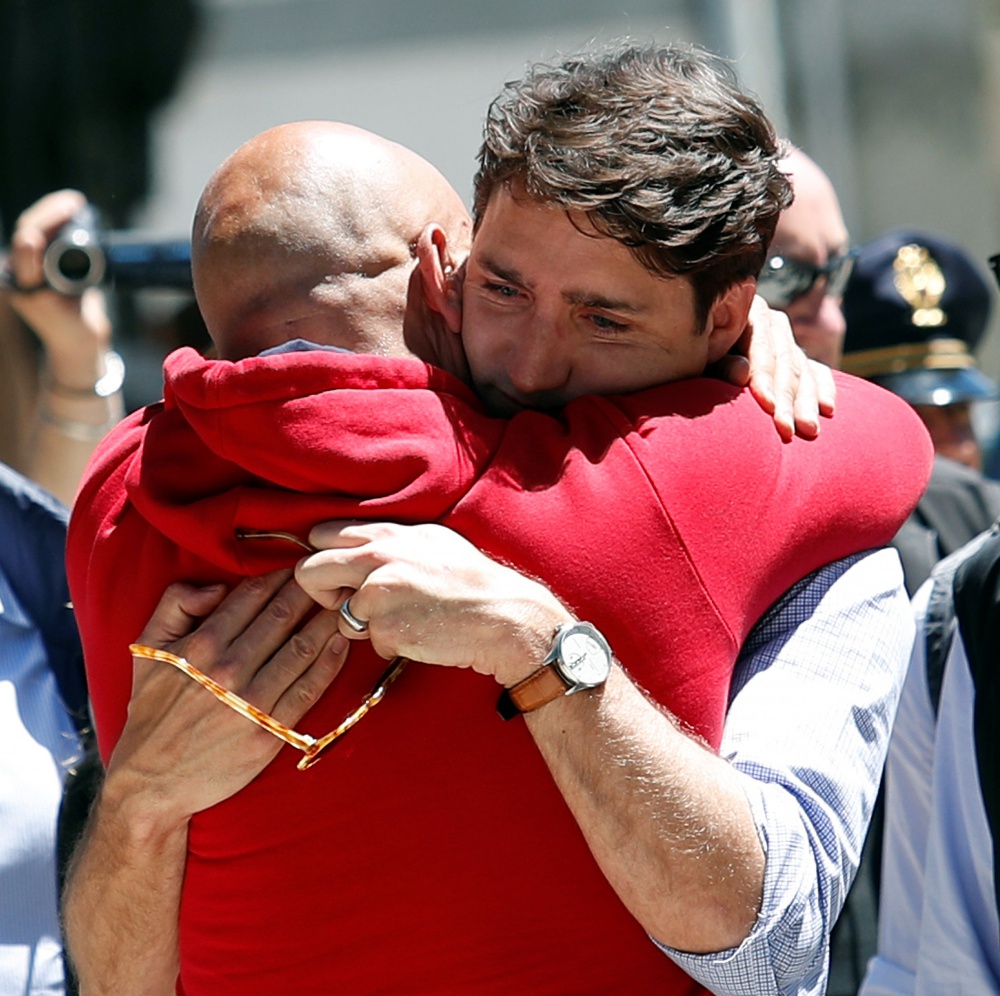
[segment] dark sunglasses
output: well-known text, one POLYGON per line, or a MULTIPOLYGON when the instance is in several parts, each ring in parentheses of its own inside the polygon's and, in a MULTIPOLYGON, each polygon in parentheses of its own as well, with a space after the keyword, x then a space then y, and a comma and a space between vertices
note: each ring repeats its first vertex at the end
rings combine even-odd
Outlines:
POLYGON ((757 293, 773 308, 784 308, 811 291, 820 279, 826 278, 826 294, 835 297, 841 297, 852 272, 857 254, 857 249, 850 249, 844 254, 831 257, 825 266, 821 267, 786 256, 775 254, 767 259, 758 278, 757 293))

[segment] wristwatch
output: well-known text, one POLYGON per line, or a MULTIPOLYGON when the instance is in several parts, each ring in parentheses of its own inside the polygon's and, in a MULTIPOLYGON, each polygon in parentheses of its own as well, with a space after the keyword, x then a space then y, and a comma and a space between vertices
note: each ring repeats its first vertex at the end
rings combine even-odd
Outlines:
POLYGON ((520 714, 532 711, 561 696, 603 685, 609 676, 613 656, 608 642, 596 627, 587 622, 572 622, 562 625, 557 632, 553 645, 540 668, 531 675, 501 693, 497 703, 497 711, 505 721, 520 714))

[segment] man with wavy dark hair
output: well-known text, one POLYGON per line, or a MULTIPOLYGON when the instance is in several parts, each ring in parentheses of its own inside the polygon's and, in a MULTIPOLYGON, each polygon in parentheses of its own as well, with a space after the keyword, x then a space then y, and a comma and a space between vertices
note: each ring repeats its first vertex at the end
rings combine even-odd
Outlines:
POLYGON ((489 109, 475 188, 475 238, 466 273, 461 325, 477 389, 494 409, 507 413, 524 406, 552 408, 611 379, 610 388, 631 390, 661 382, 668 361, 674 375, 692 375, 727 352, 731 329, 744 323, 778 214, 791 198, 790 186, 778 167, 782 147, 760 105, 738 88, 727 64, 697 49, 630 47, 531 69, 523 79, 508 84, 489 109), (566 349, 558 356, 546 355, 546 370, 521 359, 517 344, 536 350, 548 327, 578 331, 576 337, 559 336, 566 349), (648 347, 615 351, 610 368, 602 355, 594 367, 580 361, 590 336, 648 347), (693 336, 699 343, 680 372, 673 365, 693 336), (582 249, 576 256, 553 250, 575 243, 582 249), (614 254, 617 273, 605 272, 614 254))
POLYGON ((717 296, 735 282, 759 274, 781 210, 792 202, 791 185, 778 167, 782 148, 761 106, 739 87, 727 63, 696 49, 630 47, 588 60, 570 60, 558 66, 538 66, 505 88, 489 107, 475 186, 474 217, 479 228, 497 191, 522 193, 534 201, 585 214, 597 234, 622 242, 645 268, 661 278, 688 274, 694 287, 697 316, 704 319, 717 296))
MULTIPOLYGON (((525 714, 526 725, 605 876, 633 915, 688 973, 718 992, 823 992, 827 972, 828 934, 853 874, 874 798, 912 634, 898 560, 884 550, 817 575, 782 601, 750 638, 736 671, 719 756, 689 752, 692 744, 622 671, 612 668, 602 689, 546 700, 525 714)), ((497 413, 514 414, 525 408, 557 409, 581 395, 634 390, 661 382, 667 370, 684 377, 724 353, 731 331, 743 325, 777 217, 791 196, 778 162, 783 151, 758 104, 738 90, 727 67, 699 51, 630 47, 537 68, 507 87, 490 109, 476 189, 476 228, 459 303, 440 295, 439 308, 461 332, 477 392, 497 413)), ((518 693, 544 680, 553 631, 573 617, 554 610, 544 586, 518 585, 502 567, 408 527, 363 527, 339 522, 314 530, 309 539, 323 550, 300 565, 298 580, 326 606, 352 587, 343 635, 371 640, 379 653, 471 666, 518 693)), ((711 492, 700 495, 706 537, 711 538, 729 513, 714 512, 711 492)), ((609 604, 629 605, 637 592, 604 589, 609 604)), ((599 519, 592 522, 593 544, 611 543, 599 519)), ((639 525, 621 553, 630 556, 644 537, 639 525)), ((567 542, 564 558, 582 564, 584 550, 567 542)))

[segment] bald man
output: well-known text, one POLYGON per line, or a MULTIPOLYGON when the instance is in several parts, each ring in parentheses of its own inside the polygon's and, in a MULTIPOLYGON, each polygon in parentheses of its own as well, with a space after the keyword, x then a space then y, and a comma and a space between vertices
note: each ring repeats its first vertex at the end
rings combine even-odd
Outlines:
POLYGON ((758 291, 772 308, 784 311, 788 316, 797 342, 809 357, 833 368, 840 368, 845 331, 841 300, 853 259, 849 252, 848 233, 833 185, 823 170, 803 151, 794 147, 779 165, 792 184, 794 200, 779 216, 771 249, 758 283, 758 291))
MULTIPOLYGON (((125 756, 111 753, 125 725, 131 667, 126 649, 168 580, 226 581, 294 562, 312 523, 330 517, 444 519, 496 557, 543 575, 563 601, 599 621, 632 673, 679 721, 717 745, 739 640, 781 590, 829 560, 879 543, 918 494, 927 449, 902 406, 889 404, 885 418, 916 445, 883 494, 866 491, 874 475, 841 433, 874 459, 887 424, 855 419, 857 381, 843 381, 839 416, 816 444, 782 444, 753 401, 723 384, 695 380, 622 398, 578 398, 557 419, 526 411, 506 423, 487 418, 464 385, 436 367, 406 359, 385 333, 401 320, 406 342, 447 332, 438 355, 446 363, 458 288, 451 276, 468 225, 459 217, 418 217, 455 204, 439 176, 400 148, 354 129, 313 123, 268 132, 234 155, 210 184, 199 208, 193 261, 198 292, 225 360, 209 362, 187 351, 167 360, 165 403, 130 419, 104 447, 81 494, 70 540, 70 573, 89 659, 99 741, 109 767, 104 796, 66 903, 71 944, 85 983, 127 992, 136 979, 170 992, 178 971, 175 927, 180 906, 180 970, 185 992, 327 991, 334 986, 369 988, 374 957, 378 986, 509 988, 501 960, 544 929, 565 957, 535 959, 514 973, 542 990, 694 985, 648 942, 641 925, 610 889, 524 728, 504 728, 491 714, 496 684, 481 674, 414 667, 338 753, 303 777, 284 754, 241 791, 205 800, 212 770, 166 803, 147 753, 135 780, 135 735, 125 756), (573 911, 585 907, 615 958, 593 945, 573 950, 573 911), (147 862, 148 887, 135 883, 143 853, 122 856, 122 841, 136 841, 136 818, 150 854, 187 855, 178 862, 147 862), (727 508, 727 520, 705 529, 703 494, 714 494, 727 508), (501 891, 490 888, 498 863, 522 869, 501 891), (831 495, 829 480, 867 498, 848 504, 831 495), (289 900, 309 913, 307 937, 287 912, 289 900), (330 213, 321 192, 328 183, 339 195, 330 213), (380 351, 378 358, 343 352, 344 345, 380 351), (146 790, 159 797, 151 808, 133 800, 146 790), (142 572, 122 572, 125 560, 142 564, 142 572)), ((306 722, 331 729, 384 666, 364 643, 306 722)), ((742 799, 725 765, 654 710, 687 750, 709 759, 700 784, 742 799)), ((715 871, 699 861, 706 885, 732 892, 715 871)))
POLYGON ((429 253, 435 239, 449 254, 442 264, 453 268, 467 256, 472 234, 471 218, 455 191, 432 165, 410 150, 349 125, 330 122, 303 122, 269 130, 245 145, 216 171, 201 196, 193 229, 192 266, 198 304, 220 356, 235 361, 296 338, 384 356, 418 356, 465 380, 468 370, 459 338, 436 333, 424 296, 408 292, 418 252, 429 253))

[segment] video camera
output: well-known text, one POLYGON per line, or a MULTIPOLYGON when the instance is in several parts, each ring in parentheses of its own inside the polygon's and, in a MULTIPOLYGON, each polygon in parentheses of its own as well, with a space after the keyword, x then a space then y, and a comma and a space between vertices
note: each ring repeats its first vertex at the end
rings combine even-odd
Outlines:
MULTIPOLYGON (((47 247, 42 261, 46 286, 65 296, 79 296, 89 287, 111 283, 120 288, 172 288, 191 289, 190 241, 186 239, 153 238, 136 231, 104 231, 100 226, 96 209, 88 203, 56 235, 47 247)), ((18 289, 9 268, 0 271, 0 286, 18 289)))

